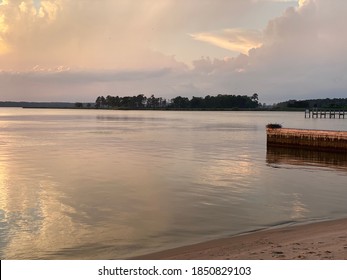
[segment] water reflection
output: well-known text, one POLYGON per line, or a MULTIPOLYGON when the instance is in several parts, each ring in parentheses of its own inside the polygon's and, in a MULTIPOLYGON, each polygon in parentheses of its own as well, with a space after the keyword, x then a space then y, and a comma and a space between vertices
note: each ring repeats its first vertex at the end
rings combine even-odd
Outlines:
POLYGON ((326 168, 333 169, 340 171, 347 171, 347 153, 335 152, 320 151, 308 149, 292 148, 281 147, 275 146, 268 146, 267 149, 266 160, 267 164, 273 167, 281 167, 281 165, 301 166, 310 167, 310 166, 326 168))
MULTIPOLYGON (((6 259, 43 258, 58 247, 62 247, 71 244, 75 244, 79 242, 76 232, 83 233, 84 228, 73 223, 68 213, 73 212, 72 208, 62 202, 61 198, 64 194, 57 189, 57 184, 46 170, 47 165, 39 166, 36 162, 42 162, 39 155, 46 153, 37 153, 36 149, 38 144, 32 140, 26 141, 27 138, 17 132, 11 135, 4 133, 0 134, 2 141, 0 145, 0 259, 6 259)), ((44 145, 40 145, 39 150, 43 151, 44 145)))
POLYGON ((8 259, 29 258, 28 252, 30 252, 30 258, 44 258, 44 254, 48 254, 57 248, 78 242, 76 237, 77 230, 81 236, 83 229, 80 225, 78 229, 67 214, 74 210, 65 205, 60 202, 61 193, 57 192, 54 182, 41 178, 30 181, 20 176, 23 171, 8 163, 2 162, 0 170, 1 174, 0 191, 0 214, 1 244, 0 257, 8 259))
POLYGON ((290 218, 293 220, 299 220, 305 218, 308 212, 310 212, 308 209, 308 208, 303 201, 302 195, 299 193, 293 193, 292 195, 291 206, 292 204, 290 218))

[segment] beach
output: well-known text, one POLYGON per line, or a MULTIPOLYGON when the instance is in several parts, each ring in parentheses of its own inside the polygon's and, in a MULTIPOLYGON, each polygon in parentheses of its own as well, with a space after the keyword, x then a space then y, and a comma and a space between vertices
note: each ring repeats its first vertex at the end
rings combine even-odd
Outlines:
POLYGON ((173 260, 250 260, 296 260, 300 259, 309 260, 347 260, 347 218, 337 220, 327 221, 268 229, 240 235, 177 248, 138 257, 133 259, 147 259, 152 260, 156 259, 173 260))

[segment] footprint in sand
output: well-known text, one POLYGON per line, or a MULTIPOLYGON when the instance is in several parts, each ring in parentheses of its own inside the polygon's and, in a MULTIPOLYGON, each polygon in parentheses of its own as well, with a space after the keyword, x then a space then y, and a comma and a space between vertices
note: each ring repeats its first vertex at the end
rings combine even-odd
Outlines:
POLYGON ((306 257, 301 255, 297 256, 298 259, 306 259, 306 257))
POLYGON ((272 251, 273 257, 284 258, 285 256, 283 252, 281 251, 272 251))

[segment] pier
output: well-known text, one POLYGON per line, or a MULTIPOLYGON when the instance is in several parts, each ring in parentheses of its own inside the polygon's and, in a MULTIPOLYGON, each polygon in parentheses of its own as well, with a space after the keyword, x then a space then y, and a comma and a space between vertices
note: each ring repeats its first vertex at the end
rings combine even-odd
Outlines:
POLYGON ((338 151, 347 152, 347 131, 314 130, 300 129, 278 128, 266 128, 267 138, 267 145, 290 147, 308 148, 309 149, 332 151, 338 151))
POLYGON ((305 118, 337 118, 341 119, 342 117, 344 120, 346 114, 347 117, 347 112, 346 112, 343 110, 335 110, 317 109, 306 109, 305 112, 305 118))

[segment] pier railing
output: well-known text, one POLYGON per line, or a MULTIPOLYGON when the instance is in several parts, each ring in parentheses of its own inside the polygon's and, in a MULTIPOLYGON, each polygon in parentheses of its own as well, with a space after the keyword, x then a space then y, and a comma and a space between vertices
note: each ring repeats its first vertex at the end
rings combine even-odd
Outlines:
POLYGON ((316 108, 314 109, 306 109, 305 112, 305 118, 337 118, 341 119, 342 118, 344 119, 346 114, 347 117, 347 112, 346 112, 343 110, 336 110, 320 109, 316 108))

